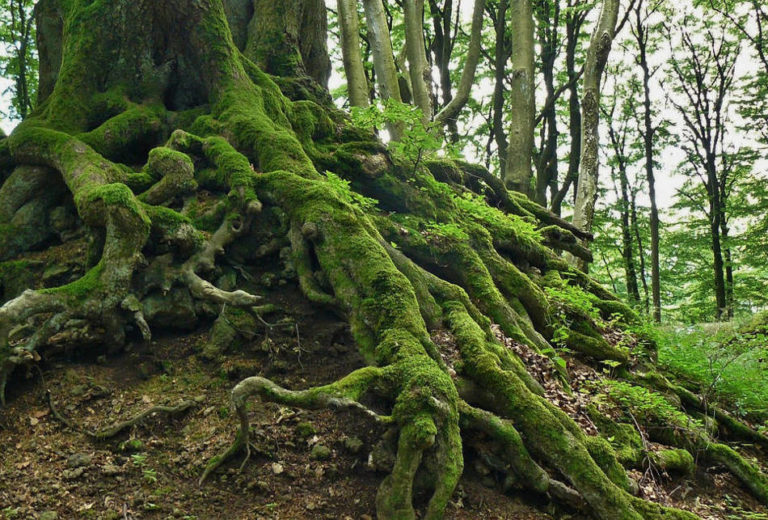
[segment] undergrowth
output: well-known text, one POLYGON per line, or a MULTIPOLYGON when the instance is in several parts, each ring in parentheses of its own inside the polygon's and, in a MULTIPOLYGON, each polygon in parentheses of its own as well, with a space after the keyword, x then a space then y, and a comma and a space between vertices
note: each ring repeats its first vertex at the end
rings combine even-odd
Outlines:
POLYGON ((728 410, 741 417, 748 417, 759 422, 768 422, 768 388, 768 336, 765 323, 768 316, 759 314, 750 320, 742 322, 702 324, 687 327, 677 326, 661 327, 657 329, 657 338, 659 345, 659 362, 665 369, 690 382, 710 401, 722 403, 728 410))

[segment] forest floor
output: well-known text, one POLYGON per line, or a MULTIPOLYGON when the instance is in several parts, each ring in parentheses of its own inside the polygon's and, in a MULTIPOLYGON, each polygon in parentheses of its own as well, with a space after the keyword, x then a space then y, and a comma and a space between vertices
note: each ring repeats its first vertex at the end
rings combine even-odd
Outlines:
MULTIPOLYGON (((229 407, 229 389, 242 378, 254 375, 269 377, 287 388, 303 388, 332 381, 363 364, 345 323, 332 314, 311 307, 291 283, 273 289, 265 299, 284 310, 269 319, 283 325, 261 328, 241 348, 227 354, 223 362, 204 361, 201 351, 209 339, 209 326, 131 344, 126 350, 109 355, 99 350, 43 360, 39 368, 10 382, 7 407, 0 409, 0 519, 306 519, 373 520, 377 486, 385 474, 368 467, 369 454, 385 431, 380 427, 350 412, 302 411, 254 401, 250 406, 255 450, 240 472, 239 461, 228 465, 199 487, 198 479, 207 461, 230 446, 237 426, 229 407), (115 424, 156 404, 173 405, 185 399, 195 399, 199 404, 178 417, 154 416, 108 441, 95 441, 57 420, 46 402, 47 390, 60 413, 89 431, 115 424)), ((693 511, 705 519, 768 520, 768 510, 757 505, 728 472, 713 467, 686 478, 650 478, 634 471, 645 497, 693 511)), ((467 452, 463 477, 445 518, 451 519, 584 520, 584 516, 550 508, 547 501, 527 493, 502 492, 503 479, 467 452)))

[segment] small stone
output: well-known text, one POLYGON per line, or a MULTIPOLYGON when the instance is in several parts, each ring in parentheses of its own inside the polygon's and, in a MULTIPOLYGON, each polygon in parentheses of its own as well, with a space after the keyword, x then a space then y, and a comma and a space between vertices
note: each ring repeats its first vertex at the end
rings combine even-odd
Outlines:
POLYGON ((85 467, 79 467, 74 469, 69 469, 62 471, 62 475, 65 480, 74 480, 82 476, 85 472, 85 467))
POLYGON ((284 468, 281 464, 277 463, 273 463, 272 466, 272 471, 275 475, 279 475, 283 473, 284 472, 284 468))
POLYGON ((70 456, 67 461, 67 468, 77 468, 91 464, 92 458, 90 455, 83 453, 75 453, 70 456))
POLYGON ((316 429, 311 423, 307 422, 300 422, 296 427, 296 433, 300 438, 305 439, 309 438, 316 433, 316 429))
POLYGON ((331 457, 331 450, 325 446, 321 444, 316 444, 312 449, 310 453, 310 459, 317 460, 325 460, 331 457))
POLYGON ((74 386, 70 389, 70 394, 75 397, 78 397, 83 395, 87 392, 88 388, 88 384, 82 384, 74 386))
POLYGON ((118 466, 111 464, 107 464, 102 467, 102 473, 106 476, 114 476, 119 474, 122 473, 122 469, 118 466))
POLYGON ((269 484, 262 480, 252 480, 247 484, 246 489, 260 492, 265 493, 270 491, 269 484))
POLYGON ((344 447, 351 453, 356 454, 361 450, 363 446, 363 442, 357 437, 348 437, 344 438, 343 443, 344 447))

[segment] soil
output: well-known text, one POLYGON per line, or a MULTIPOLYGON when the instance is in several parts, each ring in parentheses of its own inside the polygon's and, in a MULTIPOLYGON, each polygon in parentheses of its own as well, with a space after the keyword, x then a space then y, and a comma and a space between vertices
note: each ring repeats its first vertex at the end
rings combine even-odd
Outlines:
MULTIPOLYGON (((250 375, 263 375, 286 387, 299 389, 332 381, 363 364, 343 320, 307 304, 291 284, 273 289, 266 299, 284 310, 268 319, 279 326, 264 327, 240 349, 227 353, 225 362, 205 362, 199 354, 208 340, 210 324, 190 333, 169 333, 150 342, 137 342, 111 356, 107 345, 76 357, 59 355, 42 361, 39 369, 20 375, 9 384, 8 406, 0 411, 0 517, 8 519, 308 519, 373 520, 376 490, 384 474, 369 467, 369 454, 384 433, 383 428, 353 412, 303 411, 253 401, 250 410, 254 444, 250 457, 239 470, 241 459, 226 466, 200 487, 197 481, 206 462, 230 446, 237 426, 229 407, 229 391, 236 382, 250 375), (199 405, 179 416, 155 415, 111 439, 97 442, 57 420, 46 402, 48 390, 58 411, 85 430, 97 430, 124 420, 157 404, 175 405, 184 399, 197 398, 199 405)), ((467 450, 464 475, 445 518, 542 520, 586 517, 554 508, 545 499, 526 492, 502 492, 503 480, 467 450)), ((768 519, 765 514, 728 474, 712 468, 687 479, 646 478, 641 489, 650 498, 697 512, 703 519, 768 519)))

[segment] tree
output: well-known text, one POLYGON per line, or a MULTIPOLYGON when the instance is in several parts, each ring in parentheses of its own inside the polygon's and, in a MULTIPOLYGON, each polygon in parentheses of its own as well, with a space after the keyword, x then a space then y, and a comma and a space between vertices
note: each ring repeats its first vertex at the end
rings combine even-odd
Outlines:
POLYGON ((580 166, 573 220, 574 225, 587 232, 591 231, 597 192, 599 157, 599 134, 600 86, 615 35, 620 30, 627 18, 626 17, 619 23, 618 19, 620 4, 619 0, 604 0, 598 20, 589 45, 583 78, 583 86, 580 166))
MULTIPOLYGON (((629 166, 636 161, 637 157, 631 147, 635 137, 630 126, 637 108, 634 103, 634 96, 638 93, 636 89, 631 89, 631 82, 629 87, 614 84, 613 94, 610 98, 610 104, 604 112, 607 124, 610 143, 610 154, 608 163, 611 168, 620 216, 620 224, 622 240, 621 248, 624 265, 627 292, 631 303, 638 305, 640 301, 636 264, 635 260, 633 230, 631 224, 631 217, 634 212, 634 192, 630 195, 630 184, 628 170, 629 166), (619 187, 615 186, 616 177, 619 181, 619 187)), ((622 71, 613 71, 616 76, 620 75, 622 71)))
MULTIPOLYGON (((241 425, 231 449, 210 461, 202 478, 250 447, 247 400, 254 397, 297 408, 347 408, 390 427, 395 460, 376 497, 379 519, 416 519, 413 497, 416 485, 430 492, 423 518, 441 519, 463 469, 463 445, 498 458, 522 486, 603 518, 692 520, 696 516, 631 496, 631 484, 607 439, 588 435, 560 408, 546 399, 542 385, 529 373, 514 349, 528 349, 565 378, 567 366, 550 345, 562 341, 585 358, 630 366, 630 351, 604 338, 617 319, 636 323, 635 313, 553 252, 554 248, 589 257, 576 243, 575 228, 526 198, 510 192, 485 168, 433 157, 418 164, 392 151, 334 107, 323 85, 328 70, 322 1, 259 2, 256 19, 227 19, 222 0, 176 0, 169 3, 120 0, 43 0, 38 9, 40 33, 47 54, 62 50, 61 60, 43 60, 40 108, 1 142, 0 256, 4 259, 67 237, 72 229, 89 237, 89 262, 80 279, 59 287, 26 291, 0 307, 0 392, 16 367, 33 364, 54 333, 82 341, 118 346, 130 335, 148 337, 161 323, 146 304, 148 298, 169 307, 183 300, 194 315, 213 318, 231 308, 254 318, 268 311, 246 283, 252 265, 274 261, 312 302, 344 317, 367 365, 327 385, 291 391, 261 377, 249 377, 235 386, 231 399, 241 425), (20 238, 29 227, 49 235, 34 245, 20 238), (226 271, 232 281, 227 289, 211 283, 226 271), (440 346, 430 336, 442 330, 450 340, 440 346), (246 34, 238 47, 232 34, 246 34)), ((682 428, 673 441, 731 470, 764 502, 768 501, 768 477, 701 428, 682 428)), ((659 373, 652 384, 667 391, 680 391, 659 373)), ((227 344, 208 345, 224 354, 227 344)), ((680 410, 672 418, 689 423, 680 410)))
POLYGON ((36 96, 37 74, 37 57, 35 47, 35 31, 34 18, 32 12, 34 5, 33 0, 1 0, 0 5, 0 43, 4 48, 4 53, 0 53, 0 73, 4 78, 13 78, 13 84, 5 92, 11 94, 11 104, 8 116, 13 119, 24 119, 34 106, 36 96))
MULTIPOLYGON (((738 154, 728 153, 729 103, 735 79, 735 64, 740 51, 739 44, 723 32, 717 33, 711 20, 705 20, 702 27, 703 42, 697 42, 685 25, 679 27, 681 53, 673 56, 670 62, 675 80, 674 89, 685 101, 672 101, 685 124, 684 138, 686 142, 683 148, 687 155, 687 164, 706 190, 706 207, 702 208, 706 214, 710 225, 711 250, 713 256, 714 288, 717 308, 716 319, 732 317, 733 269, 731 259, 731 251, 727 241, 728 231, 728 200, 733 184, 733 170, 738 154)), ((688 14, 682 24, 692 24, 693 18, 688 14)))
POLYGON ((535 107, 534 34, 533 11, 530 0, 510 0, 511 28, 512 32, 511 43, 512 53, 511 88, 511 127, 508 135, 507 156, 504 174, 505 183, 510 189, 532 197, 532 160, 535 107))
POLYGON ((367 107, 369 103, 369 89, 361 56, 359 33, 359 24, 357 8, 357 3, 353 0, 339 0, 338 4, 339 18, 339 25, 342 44, 342 50, 344 65, 348 86, 350 105, 358 107, 367 107))
POLYGON ((656 193, 656 183, 654 171, 654 146, 665 131, 665 121, 654 124, 651 94, 651 79, 661 67, 652 68, 649 62, 649 52, 657 43, 657 39, 650 36, 660 28, 659 24, 652 25, 649 19, 662 10, 663 2, 655 0, 638 0, 635 5, 631 19, 631 31, 637 45, 637 53, 634 59, 642 72, 643 108, 643 119, 639 129, 644 145, 646 180, 648 184, 648 193, 650 200, 651 281, 652 291, 653 313, 654 319, 658 324, 661 320, 661 290, 660 286, 659 229, 660 224, 656 193))

